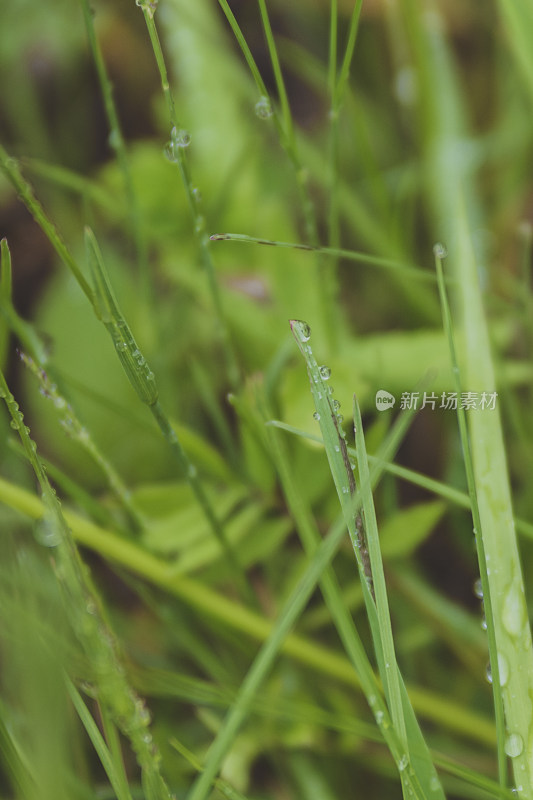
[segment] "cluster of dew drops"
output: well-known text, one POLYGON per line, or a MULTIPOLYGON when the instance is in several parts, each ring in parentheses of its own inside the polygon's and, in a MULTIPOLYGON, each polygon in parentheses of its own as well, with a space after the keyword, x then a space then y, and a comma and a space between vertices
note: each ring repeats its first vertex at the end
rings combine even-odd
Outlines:
MULTIPOLYGON (((517 733, 510 733, 506 738, 504 745, 504 749, 507 756, 511 758, 515 758, 521 755, 524 748, 524 744, 522 736, 517 733)), ((499 683, 502 688, 506 686, 509 678, 509 668, 507 660, 503 654, 497 653, 499 683)), ((484 596, 481 579, 479 578, 475 581, 473 590, 476 597, 480 600, 483 606, 483 596, 484 596)), ((493 676, 490 660, 486 669, 486 679, 491 685, 493 682, 493 676)), ((512 795, 518 795, 522 790, 523 786, 518 786, 512 790, 512 795)), ((487 623, 485 615, 483 614, 481 625, 483 630, 487 630, 487 623)))
MULTIPOLYGON (((170 139, 165 146, 164 151, 164 155, 170 162, 174 163, 179 160, 179 151, 188 148, 191 142, 191 135, 188 130, 175 126, 171 129, 170 139)), ((262 95, 254 106, 256 116, 260 119, 265 120, 273 117, 273 109, 269 97, 262 95)), ((137 0, 137 5, 142 4, 137 0)))
POLYGON ((169 162, 176 163, 179 158, 179 152, 189 146, 191 141, 191 134, 185 129, 174 126, 171 131, 170 139, 165 146, 164 153, 169 162))
MULTIPOLYGON (((319 366, 313 356, 311 347, 308 344, 306 351, 310 359, 311 366, 318 369, 318 375, 312 379, 316 383, 323 381, 328 381, 331 376, 331 369, 325 365, 319 366)), ((340 402, 336 399, 331 398, 331 406, 338 423, 337 429, 340 435, 346 444, 346 436, 342 426, 344 418, 340 411, 340 402)), ((308 342, 311 335, 311 330, 309 325, 304 322, 298 321, 299 337, 303 343, 308 342)), ((314 420, 319 422, 321 417, 318 410, 313 413, 314 420)), ((327 385, 327 391, 330 397, 333 395, 333 386, 327 385)), ((335 445, 335 451, 340 453, 340 445, 335 445)), ((343 488, 343 492, 348 493, 349 489, 347 486, 343 488)), ((317 390, 319 399, 322 399, 321 391, 317 390)), ((356 466, 350 460, 350 464, 353 470, 356 466)))

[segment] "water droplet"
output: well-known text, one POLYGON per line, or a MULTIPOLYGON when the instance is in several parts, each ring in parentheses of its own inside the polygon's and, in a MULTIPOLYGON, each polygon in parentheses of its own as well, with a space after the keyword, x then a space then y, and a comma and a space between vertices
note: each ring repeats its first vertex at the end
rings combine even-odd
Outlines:
POLYGON ((299 339, 303 342, 307 342, 310 338, 311 334, 311 330, 309 325, 305 322, 300 320, 291 320, 291 327, 296 333, 299 339))
POLYGON ((483 598, 483 592, 481 578, 478 578, 475 582, 473 588, 474 595, 478 598, 481 599, 483 598))
POLYGON ((437 775, 433 775, 430 780, 430 790, 433 791, 438 791, 441 787, 440 781, 437 775))
POLYGON ((171 133, 171 142, 174 147, 185 148, 189 146, 191 141, 191 135, 187 130, 183 129, 178 129, 175 127, 173 127, 171 133))
POLYGON ((332 407, 334 411, 338 411, 340 408, 340 402, 336 399, 332 401, 332 407))
POLYGON ((163 152, 165 157, 169 162, 174 163, 178 160, 174 152, 174 148, 173 143, 169 141, 165 145, 163 152))
POLYGON ((46 547, 57 547, 61 542, 61 536, 57 527, 52 520, 47 517, 43 517, 38 520, 34 528, 34 537, 38 543, 46 547))
POLYGON ((503 624, 508 634, 515 637, 520 635, 523 629, 525 621, 525 603, 520 585, 514 581, 506 594, 504 601, 502 615, 503 624))
POLYGON ((205 219, 203 215, 199 215, 196 220, 195 225, 195 232, 197 235, 202 233, 204 231, 206 227, 206 223, 205 219))
POLYGON ((337 420, 339 424, 342 424, 344 420, 344 416, 342 414, 338 414, 337 416, 337 420))
POLYGON ((331 369, 324 365, 319 367, 319 372, 322 379, 327 380, 330 378, 331 374, 331 369))
POLYGON ((407 754, 404 754, 399 760, 397 765, 400 772, 404 771, 407 768, 408 764, 408 758, 407 754))
POLYGON ((136 5, 141 8, 148 13, 150 19, 153 19, 155 13, 157 9, 158 0, 136 0, 136 5))
POLYGON ((86 610, 89 615, 95 615, 97 611, 97 608, 95 602, 91 599, 89 599, 86 604, 86 610))
POLYGON ((504 687, 507 684, 509 676, 509 668, 507 660, 503 654, 498 653, 498 664, 499 678, 500 686, 504 687))
POLYGON ((401 104, 407 107, 413 106, 416 101, 418 92, 417 73, 411 66, 406 65, 399 69, 394 80, 394 89, 396 97, 401 104))
POLYGON ((112 130, 108 137, 108 144, 111 149, 116 150, 120 147, 121 142, 120 133, 116 130, 112 130))
POLYGON ((10 423, 10 427, 14 430, 19 430, 20 426, 20 422, 17 420, 11 420, 10 423))
POLYGON ((320 419, 320 415, 318 411, 315 411, 313 414, 313 418, 317 421, 321 420, 320 419))
POLYGON ((489 662, 486 667, 485 676, 486 674, 486 679, 489 684, 492 684, 493 680, 491 667, 490 662, 489 662))
POLYGON ((140 722, 144 725, 150 724, 151 720, 151 715, 148 709, 145 705, 143 701, 139 700, 136 703, 136 710, 137 716, 140 722))
POLYGON ((523 749, 523 740, 520 734, 513 733, 508 736, 505 742, 504 748, 506 753, 509 757, 514 758, 518 756, 522 753, 523 749))
POLYGON ((128 347, 127 343, 124 341, 120 341, 115 344, 115 346, 117 351, 122 352, 127 351, 128 347))
POLYGON ((54 405, 56 409, 61 409, 65 408, 67 404, 65 399, 60 396, 58 396, 54 398, 54 405))
POLYGON ((446 247, 441 243, 437 243, 436 245, 435 243, 433 250, 435 258, 439 259, 443 259, 447 257, 448 253, 446 247))
POLYGON ((378 710, 375 715, 375 718, 378 725, 382 725, 384 717, 384 713, 382 710, 378 710))
POLYGON ((487 629, 487 621, 485 615, 483 615, 480 625, 481 625, 482 630, 486 631, 487 629))
POLYGON ((87 444, 90 440, 90 436, 88 430, 83 425, 78 431, 77 435, 79 441, 83 444, 87 444))
POLYGON ((259 100, 255 105, 255 112, 257 116, 261 119, 267 119, 271 117, 273 113, 272 106, 269 98, 265 96, 261 96, 259 100))
POLYGON ((198 205, 202 200, 202 196, 200 191, 198 187, 193 187, 192 190, 192 194, 195 200, 198 205))

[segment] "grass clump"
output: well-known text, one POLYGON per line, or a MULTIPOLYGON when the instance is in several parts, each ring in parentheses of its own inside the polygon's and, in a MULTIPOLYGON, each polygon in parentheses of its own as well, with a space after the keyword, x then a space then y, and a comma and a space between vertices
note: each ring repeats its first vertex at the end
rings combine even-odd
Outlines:
POLYGON ((532 652, 526 592, 531 570, 531 305, 528 158, 532 63, 526 40, 532 15, 501 0, 483 8, 402 1, 396 4, 227 3, 219 0, 60 4, 55 14, 29 0, 24 18, 7 8, 0 66, 13 78, 2 85, 0 125, 0 398, 0 516, 5 556, 0 574, 2 678, 0 700, 1 797, 20 798, 282 798, 533 798, 532 652))

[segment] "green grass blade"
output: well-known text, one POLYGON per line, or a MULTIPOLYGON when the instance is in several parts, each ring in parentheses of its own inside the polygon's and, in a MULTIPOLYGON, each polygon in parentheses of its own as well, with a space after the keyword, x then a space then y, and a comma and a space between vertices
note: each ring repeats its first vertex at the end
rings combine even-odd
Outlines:
MULTIPOLYGON (((271 27, 265 0, 258 0, 261 18, 269 52, 281 106, 282 122, 276 110, 272 107, 263 81, 244 36, 234 16, 225 0, 218 0, 234 32, 262 96, 256 108, 263 106, 267 116, 273 111, 280 142, 286 153, 293 169, 299 193, 302 213, 307 239, 310 244, 317 245, 319 240, 315 209, 310 190, 308 172, 303 167, 295 134, 293 121, 275 42, 271 27)), ((324 334, 334 342, 339 319, 335 304, 335 282, 325 269, 319 251, 315 263, 316 283, 324 330, 324 334)))
MULTIPOLYGON (((76 513, 65 510, 65 518, 77 542, 97 553, 110 562, 119 565, 174 596, 221 624, 256 641, 264 641, 271 632, 272 623, 264 617, 191 578, 175 575, 167 561, 154 556, 135 543, 118 536, 111 530, 102 528, 76 513)), ((496 739, 492 722, 461 704, 414 686, 409 686, 409 695, 417 712, 446 729, 478 742, 493 746, 496 739)), ((360 683, 349 661, 330 649, 303 637, 292 634, 286 638, 283 649, 290 657, 323 675, 357 688, 360 683)), ((0 477, 0 501, 32 519, 40 519, 45 511, 43 502, 30 492, 0 477)))
POLYGON ((158 401, 158 392, 155 376, 139 348, 115 298, 101 253, 93 233, 87 227, 86 236, 89 262, 94 281, 96 302, 100 318, 109 332, 119 359, 126 374, 139 399, 149 407, 184 476, 189 483, 214 535, 218 541, 226 557, 228 564, 237 577, 243 590, 253 603, 254 596, 238 558, 227 538, 224 528, 214 509, 196 469, 183 447, 169 419, 158 401))
POLYGON ((8 728, 6 710, 0 705, 0 756, 4 765, 5 775, 8 776, 13 788, 18 792, 20 797, 27 798, 38 797, 38 788, 27 761, 21 752, 18 743, 14 740, 13 731, 8 728))
POLYGON ((395 732, 403 749, 401 754, 395 756, 405 795, 411 790, 410 781, 415 781, 422 796, 429 791, 443 793, 428 751, 406 695, 396 661, 375 515, 370 488, 370 478, 362 432, 362 424, 356 407, 356 418, 357 454, 362 490, 365 526, 361 515, 354 516, 352 503, 355 487, 352 464, 349 459, 338 403, 333 399, 328 382, 331 372, 326 366, 319 367, 309 344, 310 328, 305 322, 291 320, 291 327, 297 343, 306 363, 316 410, 315 417, 319 423, 330 468, 358 564, 375 650, 395 732), (417 757, 410 759, 410 742, 417 757))
POLYGON ((93 13, 87 0, 80 0, 89 45, 96 68, 110 133, 108 142, 115 153, 121 170, 129 208, 130 228, 137 255, 138 267, 143 297, 150 308, 152 304, 152 289, 148 259, 148 252, 143 222, 140 211, 138 199, 135 191, 125 143, 120 124, 113 96, 112 85, 108 76, 103 56, 94 29, 93 13))
MULTIPOLYGON (((533 717, 533 652, 523 578, 513 518, 511 494, 500 413, 497 408, 490 411, 478 408, 468 410, 469 429, 475 486, 481 526, 476 535, 482 537, 495 630, 497 654, 504 706, 507 735, 505 748, 511 760, 516 787, 523 798, 533 798, 533 771, 531 759, 533 736, 531 721, 533 717)), ((453 257, 460 286, 462 328, 465 337, 464 354, 465 377, 469 390, 490 393, 496 390, 488 329, 482 302, 476 260, 473 250, 463 198, 458 186, 456 201, 458 212, 456 224, 457 242, 453 257)))
MULTIPOLYGON (((362 686, 376 719, 396 761, 402 765, 402 773, 407 764, 403 759, 406 739, 401 691, 397 680, 395 713, 401 720, 399 727, 403 729, 403 742, 395 738, 392 742, 381 726, 390 724, 389 715, 386 711, 380 694, 376 693, 371 667, 352 619, 345 605, 333 572, 329 567, 321 577, 321 586, 327 606, 348 655, 362 681, 362 686)), ((304 506, 291 474, 289 466, 279 441, 272 437, 272 450, 292 515, 296 521, 301 538, 307 552, 312 553, 317 548, 320 538, 308 511, 304 506)), ((362 495, 371 493, 364 488, 376 482, 377 476, 374 469, 374 476, 367 474, 362 480, 362 495)), ((398 443, 398 431, 396 431, 386 449, 390 452, 398 443)), ((433 787, 438 779, 434 770, 428 770, 428 784, 433 778, 433 787)), ((406 775, 406 787, 408 790, 411 777, 406 775)), ((421 749, 417 740, 417 752, 421 749)), ((386 677, 389 671, 385 669, 386 677)), ((430 758, 428 764, 432 767, 430 758)))
MULTIPOLYGON (((414 470, 392 463, 383 462, 378 455, 367 455, 370 463, 381 466, 385 471, 442 498, 455 505, 470 510, 470 500, 468 494, 435 479, 414 470)), ((267 424, 274 426, 291 434, 323 445, 322 437, 314 435, 278 420, 269 420, 267 424)), ((517 531, 529 539, 533 539, 533 525, 525 520, 515 517, 514 519, 517 531)), ((356 448, 348 448, 348 452, 351 457, 356 458, 356 448)))
POLYGON ((224 234, 213 234, 210 238, 215 241, 232 241, 280 247, 315 252, 325 256, 366 264, 391 270, 408 277, 427 282, 435 283, 435 275, 419 268, 408 265, 402 262, 365 253, 331 247, 326 247, 264 239, 250 236, 244 234, 226 233, 224 234))
POLYGON ((70 617, 70 622, 91 665, 92 679, 96 685, 100 702, 106 705, 110 713, 122 732, 129 740, 143 774, 155 777, 161 781, 157 800, 170 800, 170 794, 160 775, 159 755, 154 745, 149 728, 150 717, 143 703, 130 686, 118 657, 116 640, 104 619, 99 598, 94 589, 82 562, 70 529, 56 494, 50 483, 17 403, 10 391, 3 374, 0 370, 0 396, 4 401, 12 421, 12 428, 17 431, 27 457, 38 481, 42 495, 41 515, 46 531, 45 545, 54 549, 56 571, 64 596, 64 603, 70 617))
POLYGON ((191 139, 189 132, 179 126, 177 118, 175 104, 172 93, 165 60, 154 18, 156 6, 147 0, 141 0, 138 4, 142 8, 154 55, 161 80, 161 84, 167 107, 171 133, 165 151, 168 159, 179 167, 182 180, 192 217, 194 233, 198 243, 201 262, 206 274, 210 293, 218 323, 218 331, 225 356, 230 385, 236 388, 241 382, 238 360, 228 327, 221 293, 209 247, 209 239, 206 232, 206 221, 203 213, 200 191, 193 181, 186 151, 191 139))
POLYGON ((98 756, 118 800, 133 800, 123 770, 122 764, 116 764, 106 743, 86 705, 73 683, 67 678, 67 689, 75 709, 98 756))
POLYGON ((4 148, 0 143, 0 166, 15 189, 20 198, 43 231, 62 260, 75 277, 80 287, 93 306, 94 299, 92 290, 75 260, 71 254, 53 223, 49 219, 41 205, 35 196, 31 186, 22 176, 17 161, 9 156, 4 148))
POLYGON ((360 410, 356 400, 354 400, 354 421, 358 470, 362 485, 368 487, 363 493, 368 548, 375 590, 377 618, 385 667, 383 681, 387 688, 392 718, 405 742, 408 763, 400 762, 407 768, 412 769, 419 781, 425 796, 444 799, 444 794, 428 748, 416 718, 396 660, 381 551, 374 506, 370 485, 368 464, 360 410))
POLYGON ((309 325, 301 320, 291 320, 290 325, 297 344, 305 360, 311 385, 311 389, 316 409, 314 416, 320 427, 330 469, 349 532, 361 578, 366 603, 373 604, 373 582, 366 540, 361 515, 354 516, 352 512, 352 497, 355 492, 355 484, 353 472, 353 465, 349 460, 347 450, 346 437, 342 428, 343 417, 339 412, 340 404, 333 397, 328 382, 331 371, 326 365, 319 366, 308 343, 311 333, 309 325))
POLYGON ((533 34, 533 10, 529 4, 514 3, 513 0, 498 0, 498 5, 507 31, 507 35, 510 46, 531 95, 533 98, 533 60, 531 52, 531 42, 533 34))
MULTIPOLYGON (((174 737, 169 743, 184 758, 190 763, 197 772, 202 772, 203 768, 202 764, 190 750, 174 737)), ((226 781, 220 778, 213 780, 213 785, 217 788, 222 795, 230 800, 247 800, 246 796, 236 790, 226 781)))
MULTIPOLYGON (((265 642, 242 683, 238 695, 209 751, 204 767, 204 771, 194 784, 186 800, 205 800, 209 793, 211 784, 238 731, 249 713, 254 699, 257 694, 290 630, 303 610, 321 575, 331 561, 344 534, 344 521, 337 524, 320 544, 303 576, 282 609, 278 618, 265 642)), ((384 725, 383 729, 386 733, 393 752, 398 753, 401 749, 394 740, 394 733, 391 726, 384 725)), ((374 704, 378 705, 378 695, 374 694, 374 704)), ((359 495, 354 500, 360 503, 361 499, 359 495)))
POLYGON ((333 109, 334 113, 338 113, 346 88, 349 76, 356 40, 362 5, 362 0, 356 0, 352 12, 349 25, 346 46, 338 78, 335 87, 333 95, 333 109))
POLYGON ((277 89, 281 107, 281 111, 283 119, 283 130, 287 145, 287 149, 294 151, 295 147, 294 128, 291 111, 282 72, 276 45, 271 26, 265 0, 258 0, 261 18, 277 89))
POLYGON ((12 282, 11 255, 6 237, 0 241, 0 312, 5 317, 0 320, 0 366, 3 366, 7 355, 9 319, 6 319, 4 309, 11 309, 12 282))
MULTIPOLYGON (((494 615, 484 542, 481 535, 482 525, 478 501, 472 451, 468 434, 466 412, 462 407, 458 407, 457 414, 471 508, 480 573, 491 667, 496 727, 498 738, 498 770, 501 787, 506 787, 507 769, 505 747, 505 723, 503 709, 502 684, 506 682, 504 674, 500 675, 500 666, 505 670, 503 655, 498 655, 494 615)), ((452 317, 448 302, 444 281, 442 259, 446 255, 442 245, 436 245, 434 251, 444 328, 447 336, 457 395, 461 396, 463 388, 458 363, 454 338, 452 317)))
POLYGON ((228 0, 219 0, 219 4, 232 30, 236 40, 243 54, 258 89, 261 98, 265 101, 265 111, 272 110, 270 101, 267 89, 255 60, 238 23, 227 1, 228 0))
POLYGON ((21 359, 39 383, 41 394, 50 400, 56 412, 59 423, 65 433, 82 448, 83 448, 104 475, 110 489, 123 509, 134 531, 139 532, 143 530, 144 524, 140 513, 132 500, 130 492, 110 462, 99 449, 86 427, 81 423, 71 405, 60 393, 56 385, 42 368, 31 358, 20 352, 21 359))

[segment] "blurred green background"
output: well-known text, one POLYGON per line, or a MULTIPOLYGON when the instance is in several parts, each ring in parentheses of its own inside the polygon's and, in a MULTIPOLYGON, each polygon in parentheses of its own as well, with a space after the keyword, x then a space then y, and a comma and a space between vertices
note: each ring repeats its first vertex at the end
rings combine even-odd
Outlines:
MULTIPOLYGON (((79 2, 19 0, 0 9, 0 141, 16 159, 80 264, 85 264, 83 227, 90 224, 100 242, 118 301, 158 381, 160 397, 243 552, 263 613, 273 618, 305 564, 265 441, 257 386, 269 403, 268 414, 316 436, 307 377, 290 337, 289 318, 305 319, 312 327, 315 355, 329 366, 349 437, 353 393, 362 405, 369 452, 375 452, 396 412, 377 412, 374 393, 383 388, 396 395, 418 391, 419 382, 438 395, 454 390, 433 274, 433 243, 443 240, 453 260, 448 176, 458 176, 464 185, 498 375, 498 404, 504 427, 517 517, 531 519, 532 348, 531 247, 532 188, 531 69, 526 50, 504 2, 363 1, 350 75, 332 135, 331 81, 328 77, 330 4, 324 0, 271 1, 268 5, 295 128, 296 170, 274 120, 255 113, 261 98, 226 19, 215 0, 161 0, 155 14, 180 124, 192 138, 186 153, 205 228, 197 231, 178 168, 163 156, 171 127, 143 15, 132 0, 92 1, 93 19, 124 135, 148 258, 150 290, 140 276, 122 174, 113 148, 79 2), (394 261, 396 268, 286 248, 222 241, 208 244, 240 378, 230 380, 222 332, 199 247, 201 236, 229 231, 281 242, 310 243, 301 186, 306 185, 319 243, 394 261), (419 268, 422 278, 402 272, 402 267, 419 268)), ((203 519, 152 422, 120 369, 109 339, 79 288, 4 177, 0 177, 0 235, 8 239, 13 261, 13 304, 42 337, 62 393, 127 485, 148 522, 141 544, 208 585, 235 592, 218 552, 210 553, 203 519)), ((487 658, 479 604, 472 589, 477 573, 469 515, 411 483, 386 476, 375 494, 391 588, 399 655, 407 679, 491 717, 490 687, 481 680, 487 658)), ((188 699, 176 676, 190 676, 232 694, 256 647, 152 587, 86 553, 136 681, 155 709, 156 730, 171 783, 181 798, 192 774, 167 743, 173 734, 203 753, 222 713, 216 702, 188 699)), ((357 796, 394 797, 399 789, 382 746, 302 713, 308 707, 370 720, 364 701, 333 681, 330 685, 284 657, 267 690, 299 711, 285 721, 259 715, 249 724, 226 771, 236 785, 258 798, 357 796)), ((0 317, 0 360, 64 502, 91 519, 90 497, 103 508, 110 528, 123 521, 101 472, 79 446, 62 433, 55 410, 16 356, 17 340, 0 317)), ((454 413, 440 408, 420 411, 401 449, 398 462, 464 491, 465 479, 454 413)), ((292 468, 323 532, 339 514, 324 453, 308 441, 286 436, 292 468)), ((272 66, 256 3, 230 3, 277 110, 280 106, 272 66)), ((494 758, 483 737, 466 742, 429 721, 431 744, 484 774, 494 774, 494 758)), ((49 569, 22 516, 2 505, 0 524, 10 535, 6 564, 28 557, 43 576, 49 569)), ((58 749, 77 773, 79 797, 107 797, 100 769, 77 741, 67 758, 67 735, 60 725, 58 749)), ((33 491, 34 478, 9 441, 11 432, 4 414, 0 426, 0 475, 33 491)), ((318 592, 301 624, 302 631, 333 650, 339 646, 318 592)), ((346 545, 335 565, 356 618, 361 600, 353 586, 353 559, 346 545)), ((34 700, 16 696, 17 680, 7 673, 3 688, 10 716, 33 714, 34 700)), ((353 5, 339 2, 337 64, 341 64, 353 5)), ((449 797, 485 797, 481 789, 449 779, 449 797)), ((27 660, 14 632, 3 639, 5 651, 27 660)), ((526 585, 533 569, 531 543, 522 540, 526 585)), ((33 604, 32 589, 22 582, 17 589, 33 604)), ((6 568, 3 603, 11 593, 6 568)), ((65 707, 60 719, 73 726, 65 707)))

